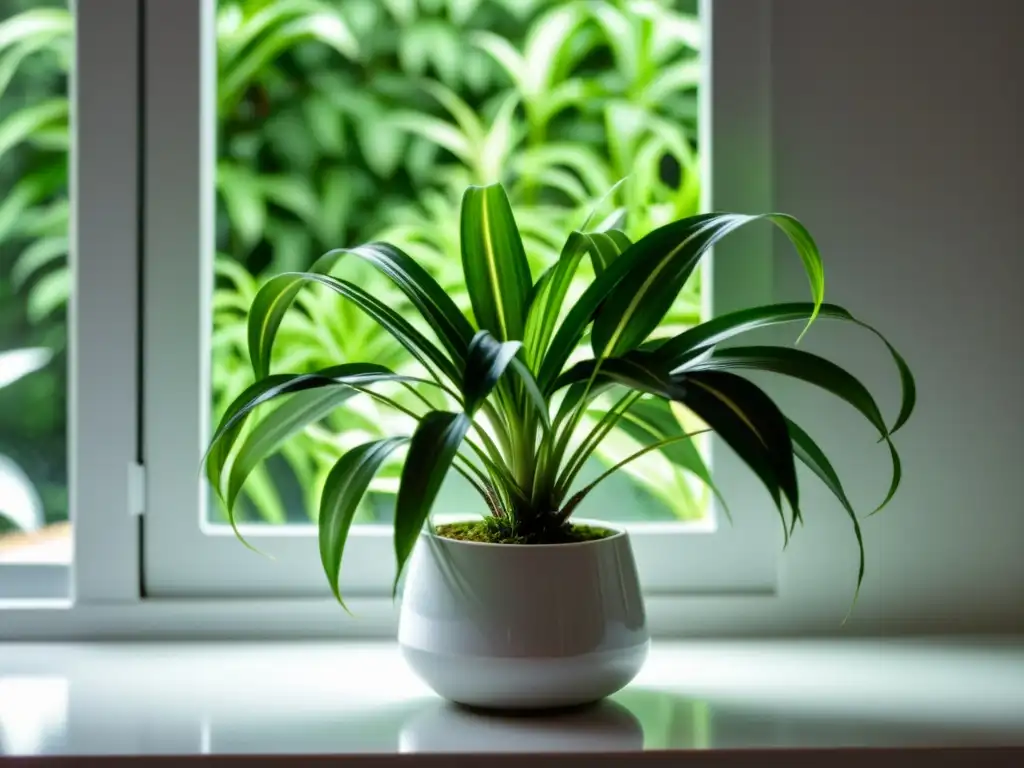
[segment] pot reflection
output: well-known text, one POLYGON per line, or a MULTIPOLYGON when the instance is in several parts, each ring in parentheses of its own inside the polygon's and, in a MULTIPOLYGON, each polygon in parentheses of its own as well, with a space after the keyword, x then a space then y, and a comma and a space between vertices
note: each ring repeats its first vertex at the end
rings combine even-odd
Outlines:
POLYGON ((34 756, 46 754, 57 747, 64 739, 67 729, 68 714, 69 684, 67 678, 55 676, 0 676, 0 756, 34 756))
POLYGON ((471 709, 445 702, 431 702, 416 712, 404 722, 399 733, 399 751, 403 753, 422 752, 604 752, 639 750, 643 748, 644 734, 640 722, 628 709, 612 701, 604 701, 583 708, 535 713, 498 713, 471 709))

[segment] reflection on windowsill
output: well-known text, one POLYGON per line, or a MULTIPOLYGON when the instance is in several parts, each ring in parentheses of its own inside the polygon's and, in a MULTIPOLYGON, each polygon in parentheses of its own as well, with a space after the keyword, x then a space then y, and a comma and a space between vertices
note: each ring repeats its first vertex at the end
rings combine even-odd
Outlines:
POLYGON ((0 658, 0 755, 105 754, 329 755, 410 752, 443 753, 560 753, 715 749, 1024 746, 1024 653, 1018 645, 927 641, 659 642, 636 682, 598 706, 575 710, 518 715, 481 713, 441 702, 407 670, 394 643, 251 643, 23 644, 6 647, 0 658))
POLYGON ((13 676, 0 678, 0 755, 18 755, 29 756, 47 754, 64 738, 67 728, 69 685, 68 679, 58 676, 13 676))
POLYGON ((604 701, 589 707, 554 713, 517 713, 499 714, 477 711, 438 701, 432 701, 402 724, 398 736, 398 751, 404 753, 437 752, 449 753, 470 752, 522 752, 527 744, 527 751, 544 752, 596 752, 641 751, 644 744, 644 731, 640 721, 629 709, 613 701, 604 701))
POLYGON ((69 565, 72 560, 72 549, 71 524, 63 521, 32 532, 16 532, 0 536, 0 564, 36 564, 69 565))

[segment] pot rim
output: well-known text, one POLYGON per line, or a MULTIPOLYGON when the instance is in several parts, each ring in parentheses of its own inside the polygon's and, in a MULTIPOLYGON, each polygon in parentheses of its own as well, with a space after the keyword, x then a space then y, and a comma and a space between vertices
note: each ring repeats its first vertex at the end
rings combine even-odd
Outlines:
MULTIPOLYGON (((602 520, 586 518, 575 519, 571 522, 605 528, 614 532, 611 535, 603 538, 584 541, 546 544, 510 544, 504 543, 471 541, 438 536, 427 530, 422 531, 421 536, 450 545, 462 545, 475 547, 530 550, 530 551, 556 549, 586 547, 610 543, 624 538, 628 538, 628 534, 623 525, 610 523, 602 520)), ((478 519, 466 517, 466 520, 455 520, 446 522, 470 522, 478 519)))

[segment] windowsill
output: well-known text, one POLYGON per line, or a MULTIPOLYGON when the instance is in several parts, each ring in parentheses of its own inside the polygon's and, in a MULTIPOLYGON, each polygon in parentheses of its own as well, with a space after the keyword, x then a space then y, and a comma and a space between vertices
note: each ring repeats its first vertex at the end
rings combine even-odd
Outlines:
MULTIPOLYGON (((1024 746, 1024 645, 1014 641, 836 641, 655 642, 649 661, 633 685, 595 709, 539 717, 499 718, 469 713, 443 704, 407 670, 394 643, 293 643, 8 644, 0 652, 0 755, 281 755, 313 754, 381 756, 403 752, 636 753, 626 763, 664 758, 667 750, 756 750, 742 753, 755 765, 763 749, 805 749, 1024 746)), ((691 753, 687 765, 700 765, 699 756, 691 753)))

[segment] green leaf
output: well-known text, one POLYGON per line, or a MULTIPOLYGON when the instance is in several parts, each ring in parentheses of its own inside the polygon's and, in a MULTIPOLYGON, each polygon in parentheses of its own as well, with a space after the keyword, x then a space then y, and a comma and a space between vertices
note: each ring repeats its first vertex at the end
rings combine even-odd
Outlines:
POLYGON ((230 465, 225 496, 225 502, 231 525, 240 538, 233 512, 237 498, 247 478, 254 468, 272 454, 284 441, 320 420, 356 393, 354 389, 341 385, 334 387, 326 387, 299 392, 258 422, 242 441, 230 465))
POLYGON ((586 242, 586 250, 590 254, 596 275, 600 275, 616 259, 633 244, 622 230, 611 229, 607 231, 587 233, 583 235, 586 242))
POLYGON ((916 405, 916 384, 912 373, 906 361, 894 347, 881 333, 865 323, 858 321, 854 321, 871 331, 885 344, 897 367, 901 382, 901 406, 899 414, 889 430, 890 436, 902 427, 910 417, 916 405))
POLYGON ((639 78, 643 62, 639 24, 631 24, 630 20, 624 12, 609 3, 602 1, 590 3, 589 9, 602 28, 607 42, 613 54, 616 71, 631 83, 639 78))
POLYGON ((407 437, 392 437, 363 444, 345 453, 337 462, 328 475, 321 496, 319 516, 319 546, 321 559, 331 590, 340 603, 345 606, 340 593, 339 579, 342 556, 352 522, 371 481, 383 463, 395 449, 407 442, 407 437))
MULTIPOLYGON (((538 377, 542 391, 550 393, 566 362, 582 340, 585 332, 598 310, 613 292, 617 292, 617 286, 634 268, 638 271, 651 261, 651 236, 663 230, 657 230, 630 247, 597 276, 570 310, 559 326, 543 359, 538 377)), ((716 218, 717 214, 708 214, 676 223, 690 222, 689 227, 695 228, 716 218)))
POLYGON ((464 57, 461 46, 458 30, 443 20, 430 18, 420 20, 404 30, 399 36, 398 56, 402 71, 422 76, 431 66, 443 82, 458 86, 462 77, 461 64, 464 57))
POLYGON ((261 175, 259 179, 259 185, 265 198, 269 201, 289 211, 310 226, 315 227, 319 225, 320 206, 317 196, 312 186, 306 179, 299 176, 285 175, 261 175))
POLYGON ((408 138, 400 125, 392 121, 385 108, 375 105, 372 109, 363 114, 356 122, 355 129, 363 161, 371 172, 381 179, 391 179, 402 162, 408 138))
POLYGON ((513 358, 510 362, 510 367, 514 374, 518 377, 528 399, 541 417, 542 426, 546 429, 550 428, 550 423, 547 402, 537 383, 535 378, 527 366, 517 358, 513 358))
POLYGON ((794 524, 799 518, 799 498, 792 444, 785 418, 771 399, 755 385, 736 375, 722 372, 695 372, 676 376, 683 392, 677 399, 689 408, 726 442, 760 479, 770 493, 782 519, 784 531, 788 539, 788 531, 782 504, 783 494, 792 507, 794 524))
POLYGON ((397 594, 398 583, 406 562, 429 515, 436 497, 458 450, 471 424, 471 420, 466 414, 441 411, 433 411, 424 416, 413 435, 403 469, 395 509, 394 536, 397 570, 393 591, 397 594))
POLYGON ((221 161, 217 168, 217 186, 223 200, 233 233, 237 236, 243 249, 247 250, 253 247, 263 236, 266 226, 266 207, 259 177, 251 169, 236 163, 221 161))
POLYGON ((68 125, 63 120, 54 124, 41 127, 27 137, 27 142, 34 148, 38 150, 66 155, 70 151, 71 139, 68 125))
POLYGON ((52 123, 59 121, 66 126, 69 108, 68 100, 64 98, 55 98, 24 107, 12 113, 0 123, 0 159, 13 147, 28 139, 52 123))
POLYGON ((839 501, 852 522, 859 552, 859 561, 857 583, 854 598, 855 604, 865 571, 865 555, 861 530, 858 518, 842 486, 839 477, 824 453, 811 437, 802 428, 787 418, 787 425, 792 442, 794 455, 816 474, 839 501))
POLYGON ((573 107, 584 111, 594 100, 601 98, 600 87, 596 82, 581 78, 575 78, 561 82, 544 92, 532 102, 528 102, 526 106, 532 120, 542 128, 546 129, 549 122, 557 115, 563 111, 573 107))
POLYGON ((25 214, 30 208, 66 187, 67 181, 66 158, 59 162, 48 165, 25 175, 13 186, 0 203, 0 243, 4 243, 25 219, 25 214))
POLYGON ((507 163, 507 159, 512 153, 515 147, 519 130, 515 121, 515 111, 519 101, 518 94, 509 94, 500 105, 477 153, 477 181, 486 184, 496 183, 500 181, 507 163))
POLYGON ((327 7, 319 0, 276 0, 271 3, 243 1, 232 3, 223 2, 218 5, 216 23, 216 34, 218 46, 218 62, 226 69, 242 51, 260 39, 268 37, 285 22, 322 11, 327 7))
POLYGON ((58 51, 69 46, 71 39, 71 33, 53 30, 46 32, 42 32, 20 43, 13 45, 9 50, 3 51, 0 57, 0 98, 4 95, 11 82, 18 73, 25 61, 35 53, 47 50, 58 51))
POLYGON ((228 434, 237 432, 242 423, 254 409, 279 397, 311 389, 354 385, 363 386, 384 381, 404 382, 421 381, 413 377, 399 375, 384 366, 372 363, 354 362, 324 368, 313 373, 301 374, 290 373, 270 375, 250 385, 234 399, 224 412, 212 439, 210 457, 214 447, 228 434))
POLYGON ((316 41, 331 47, 347 60, 356 60, 360 54, 358 41, 341 16, 330 5, 314 0, 278 0, 266 7, 247 24, 244 42, 230 47, 220 46, 218 89, 218 99, 222 112, 238 99, 249 85, 283 53, 300 43, 309 40, 316 41))
POLYGON ((596 274, 600 274, 609 264, 632 244, 622 231, 613 230, 605 233, 590 233, 572 232, 566 242, 557 262, 542 275, 533 289, 529 305, 525 338, 526 358, 531 368, 536 370, 542 361, 555 328, 568 291, 575 277, 582 255, 589 254, 596 274))
POLYGON ((888 433, 884 420, 874 399, 866 387, 852 375, 836 364, 822 357, 800 350, 784 347, 753 346, 749 347, 733 347, 723 350, 717 350, 708 358, 685 366, 681 372, 695 371, 756 370, 772 372, 799 379, 823 389, 848 403, 856 409, 885 437, 888 433))
POLYGON ((53 351, 44 347, 32 347, 9 350, 0 352, 0 390, 23 378, 44 368, 53 358, 53 351))
POLYGON ((345 148, 345 133, 341 114, 324 95, 314 93, 302 102, 302 109, 310 134, 325 154, 339 156, 344 154, 345 148))
POLYGON ((573 385, 593 381, 597 384, 612 382, 623 385, 638 391, 669 399, 675 399, 680 393, 679 381, 651 355, 635 354, 624 358, 607 358, 602 360, 590 359, 581 361, 564 373, 554 384, 553 391, 573 385))
POLYGON ((71 290, 69 269, 65 266, 47 273, 34 283, 27 297, 26 314, 29 321, 34 324, 40 322, 62 307, 66 306, 71 290))
MULTIPOLYGON (((315 390, 330 390, 327 394, 338 393, 339 402, 355 394, 354 386, 364 386, 383 381, 415 381, 409 377, 400 376, 381 366, 370 363, 348 363, 326 368, 312 374, 278 374, 268 376, 250 385, 231 402, 223 414, 211 440, 204 460, 208 480, 220 497, 226 497, 223 486, 224 472, 250 415, 256 408, 280 397, 315 390)), ((231 508, 230 504, 228 510, 230 520, 231 508)))
POLYGON ((528 86, 525 79, 526 63, 522 56, 506 37, 487 31, 477 31, 470 36, 470 42, 491 56, 505 71, 514 85, 522 92, 528 93, 528 86))
MULTIPOLYGON (((810 302, 794 302, 773 304, 741 310, 712 318, 672 338, 654 343, 657 357, 675 369, 713 346, 743 333, 780 324, 809 320, 815 313, 815 304, 810 302)), ((822 303, 817 311, 820 317, 857 322, 846 310, 836 305, 822 303)))
POLYGON ((14 234, 18 236, 33 239, 49 237, 66 237, 68 232, 70 217, 70 205, 66 197, 56 199, 50 203, 38 206, 26 211, 23 216, 20 216, 14 229, 14 234))
POLYGON ((501 341, 520 340, 524 338, 527 307, 532 284, 528 263, 507 196, 499 184, 486 187, 469 187, 463 198, 461 220, 462 259, 466 282, 475 316, 481 329, 488 330, 501 341))
POLYGON ((382 4, 386 7, 389 12, 400 25, 407 25, 412 23, 415 19, 417 15, 416 0, 382 0, 382 4))
POLYGON ((609 167, 606 159, 591 147, 569 142, 549 142, 542 145, 526 147, 512 159, 511 168, 516 174, 528 177, 532 174, 536 174, 546 168, 557 167, 565 167, 578 176, 593 194, 599 194, 613 185, 617 178, 609 167))
POLYGON ((480 4, 481 0, 447 0, 448 14, 454 24, 461 26, 466 24, 480 4))
POLYGON ((419 136, 449 151, 467 165, 472 165, 474 158, 473 145, 468 137, 460 130, 446 121, 427 114, 412 112, 401 112, 389 116, 388 120, 391 126, 419 136))
MULTIPOLYGON (((746 332, 779 324, 810 320, 815 316, 816 304, 807 302, 773 304, 729 313, 702 323, 670 339, 654 343, 654 356, 674 370, 678 370, 717 344, 746 332)), ((898 417, 888 432, 894 433, 910 418, 916 403, 916 385, 912 374, 905 360, 885 337, 873 327, 854 317, 846 310, 836 305, 823 304, 817 309, 818 317, 851 322, 869 330, 883 342, 897 366, 901 382, 901 405, 898 417)))
POLYGON ((557 262, 542 275, 533 289, 529 304, 525 334, 525 344, 527 361, 531 368, 536 370, 542 360, 553 333, 566 296, 574 278, 580 261, 585 250, 585 239, 580 232, 572 232, 566 242, 557 262))
MULTIPOLYGON (((296 377, 290 384, 276 387, 272 393, 263 393, 262 402, 290 391, 296 392, 288 401, 261 420, 242 441, 230 465, 225 502, 229 520, 236 535, 245 543, 238 529, 233 512, 235 504, 245 482, 256 466, 279 448, 284 441, 326 416, 359 391, 357 387, 380 381, 416 381, 407 377, 398 376, 371 364, 355 363, 336 367, 332 370, 364 368, 367 372, 332 376, 310 375, 296 377)), ((226 428, 231 431, 235 425, 229 423, 226 428)), ((240 415, 246 415, 251 408, 240 415)))
POLYGON ((17 258, 11 268, 10 275, 10 281, 13 288, 18 291, 36 272, 57 260, 62 260, 68 254, 68 239, 65 235, 41 238, 33 241, 17 258))
POLYGON ((248 324, 249 353, 256 379, 265 377, 269 373, 270 361, 275 337, 286 312, 303 286, 309 283, 321 284, 348 299, 389 333, 429 371, 432 365, 453 382, 460 382, 461 374, 448 357, 396 311, 352 283, 327 276, 322 272, 329 269, 332 260, 323 258, 312 268, 317 271, 302 273, 285 273, 269 280, 259 291, 250 310, 248 324))
POLYGON ((537 186, 559 192, 565 195, 572 205, 582 205, 590 199, 589 192, 580 180, 570 171, 556 167, 541 168, 529 177, 520 178, 517 185, 514 189, 512 196, 517 197, 528 193, 531 187, 537 186))
POLYGON ((792 218, 781 214, 751 216, 720 214, 688 218, 659 228, 637 242, 618 260, 630 262, 628 272, 596 313, 592 335, 592 345, 597 356, 613 356, 625 353, 639 345, 660 323, 704 254, 718 241, 731 232, 746 224, 763 219, 773 222, 789 236, 804 263, 811 284, 812 298, 818 307, 822 303, 824 281, 820 257, 813 240, 804 228, 792 218))
POLYGON ((473 328, 449 295, 430 274, 400 249, 385 243, 372 243, 352 249, 341 249, 336 253, 353 255, 371 264, 390 279, 407 296, 423 317, 456 363, 461 364, 465 359, 467 347, 473 335, 473 328))
POLYGON ((310 254, 315 252, 309 230, 306 226, 280 217, 275 216, 268 224, 265 237, 272 249, 273 256, 267 269, 274 272, 301 271, 308 266, 310 254))
POLYGON ((612 100, 605 104, 605 122, 609 151, 614 166, 622 172, 635 169, 636 149, 640 138, 646 133, 651 116, 642 106, 625 100, 612 100))
POLYGON ((323 176, 319 218, 316 230, 321 241, 329 245, 340 243, 356 206, 356 194, 351 183, 351 173, 342 168, 332 168, 324 171, 323 176))
POLYGON ((703 77, 703 63, 698 59, 684 62, 679 62, 659 73, 647 86, 644 90, 644 99, 647 104, 652 105, 660 104, 673 96, 677 92, 690 90, 698 88, 703 77))
POLYGON ((59 35, 71 36, 74 28, 73 15, 65 9, 35 8, 14 15, 0 23, 0 50, 36 39, 59 35))
POLYGON ((482 330, 476 333, 469 345, 462 388, 465 412, 472 415, 489 395, 522 346, 521 342, 498 342, 488 331, 482 330))
POLYGON ((540 95, 552 87, 557 80, 562 79, 587 52, 589 48, 573 48, 571 44, 585 20, 582 5, 574 3, 558 5, 543 15, 532 24, 524 42, 523 60, 525 64, 522 82, 524 92, 531 95, 540 95))

